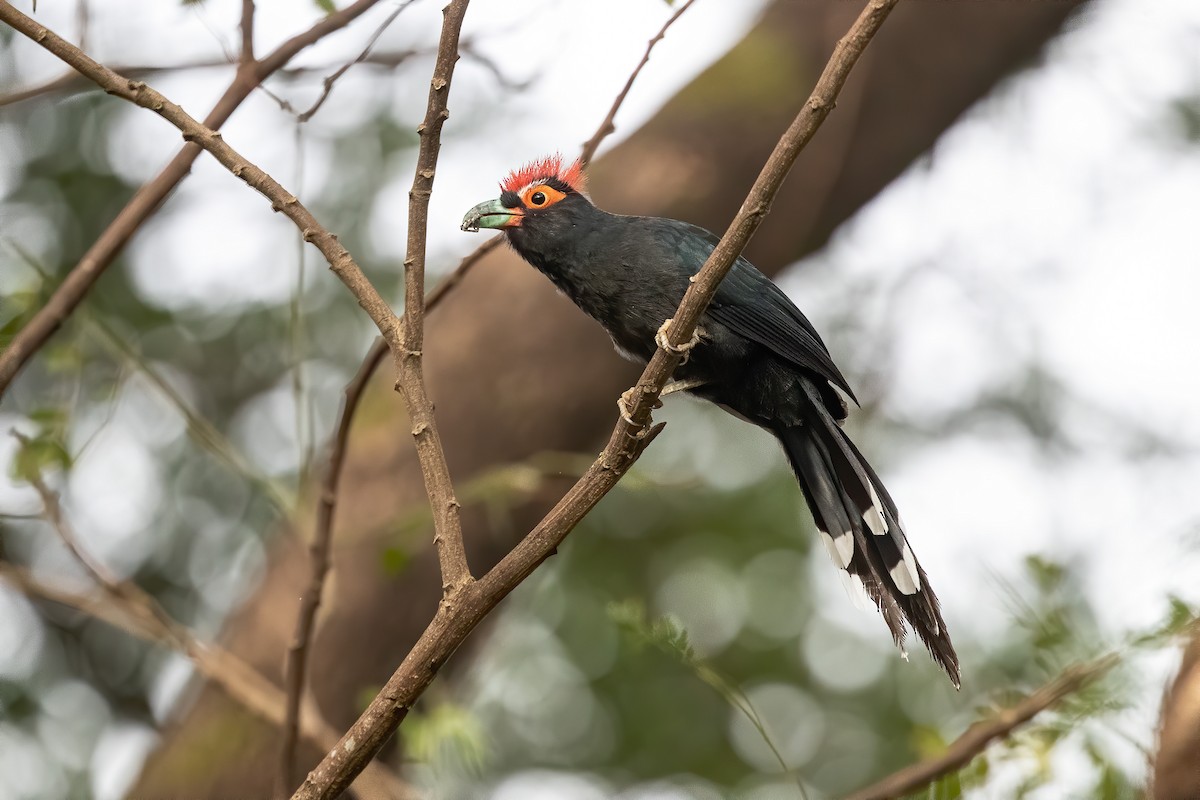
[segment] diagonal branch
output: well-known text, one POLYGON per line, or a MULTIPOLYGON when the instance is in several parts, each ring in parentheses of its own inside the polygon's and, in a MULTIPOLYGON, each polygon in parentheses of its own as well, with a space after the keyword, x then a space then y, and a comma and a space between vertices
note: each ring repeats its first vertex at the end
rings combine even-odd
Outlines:
POLYGON ((908 766, 872 785, 848 796, 843 800, 887 800, 917 793, 936 780, 965 766, 992 742, 1011 735, 1014 730, 1104 675, 1118 662, 1117 655, 1108 655, 1092 662, 1072 666, 1014 706, 998 713, 994 719, 975 723, 938 755, 908 766))
MULTIPOLYGON (((292 800, 313 800, 337 797, 388 740, 441 667, 485 616, 561 544, 567 535, 624 474, 663 426, 646 430, 650 408, 679 358, 660 347, 635 388, 635 423, 619 420, 603 453, 551 511, 504 559, 479 580, 464 586, 439 606, 434 618, 386 684, 338 744, 309 775, 292 800)), ((669 331, 672 346, 688 341, 702 312, 745 243, 761 221, 789 168, 831 109, 854 64, 898 0, 871 0, 836 48, 809 99, 780 140, 735 219, 685 295, 669 331)))
MULTIPOLYGON (((190 170, 202 148, 187 143, 154 179, 140 188, 56 289, 50 299, 13 338, 8 346, 0 355, 0 399, 18 373, 33 357, 73 312, 132 236, 159 207, 190 170)), ((295 55, 330 34, 342 28, 377 4, 380 0, 358 0, 343 9, 323 18, 306 31, 287 40, 263 59, 239 65, 236 76, 204 121, 205 128, 216 129, 221 127, 246 98, 269 76, 286 65, 295 55)), ((10 24, 17 19, 29 20, 5 0, 0 0, 0 19, 10 24)))

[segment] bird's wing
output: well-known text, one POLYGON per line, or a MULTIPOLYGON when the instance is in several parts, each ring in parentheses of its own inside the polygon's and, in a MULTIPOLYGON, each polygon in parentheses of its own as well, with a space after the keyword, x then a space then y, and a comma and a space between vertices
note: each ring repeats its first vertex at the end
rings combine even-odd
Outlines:
MULTIPOLYGON (((793 364, 817 374, 858 402, 844 377, 833 361, 824 343, 810 322, 781 289, 744 258, 739 257, 719 287, 707 313, 713 319, 736 333, 760 344, 793 364)), ((698 270, 711 253, 719 240, 714 234, 697 226, 687 225, 686 236, 682 230, 679 239, 680 255, 695 263, 693 270, 698 270)))

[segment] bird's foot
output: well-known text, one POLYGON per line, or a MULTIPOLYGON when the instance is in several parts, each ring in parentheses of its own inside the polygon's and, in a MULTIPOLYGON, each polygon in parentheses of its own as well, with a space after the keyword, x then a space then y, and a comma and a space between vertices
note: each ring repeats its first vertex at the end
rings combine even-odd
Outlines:
MULTIPOLYGON (((627 390, 618 398, 617 403, 621 419, 633 427, 638 428, 638 423, 632 418, 632 409, 636 387, 627 390)), ((649 428, 643 427, 636 434, 632 434, 634 439, 643 439, 648 433, 649 428)))
POLYGON ((655 337, 656 344, 665 351, 682 357, 682 363, 686 363, 691 350, 699 343, 702 337, 702 330, 696 327, 691 338, 687 343, 679 345, 673 345, 669 340, 667 333, 674 319, 667 319, 658 330, 655 337))

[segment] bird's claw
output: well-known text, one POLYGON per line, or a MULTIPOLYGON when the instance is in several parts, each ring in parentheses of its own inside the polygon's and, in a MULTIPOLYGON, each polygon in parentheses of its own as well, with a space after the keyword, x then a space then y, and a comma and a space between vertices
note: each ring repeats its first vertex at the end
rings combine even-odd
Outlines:
MULTIPOLYGON (((635 387, 627 390, 617 399, 617 403, 621 419, 627 423, 632 427, 639 428, 638 423, 633 419, 631 410, 634 400, 635 387)), ((630 435, 635 439, 641 439, 647 436, 650 428, 643 426, 635 433, 630 435)))
POLYGON ((655 342, 659 347, 668 352, 681 357, 682 363, 686 363, 691 350, 699 343, 702 337, 702 331, 698 328, 694 329, 691 339, 687 342, 680 345, 674 345, 670 342, 667 333, 674 319, 667 319, 658 330, 655 336, 655 342))

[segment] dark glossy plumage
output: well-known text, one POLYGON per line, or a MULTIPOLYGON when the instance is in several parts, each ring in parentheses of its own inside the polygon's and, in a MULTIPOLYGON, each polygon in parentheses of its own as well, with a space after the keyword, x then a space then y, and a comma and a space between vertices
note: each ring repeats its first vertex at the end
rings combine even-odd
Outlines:
MULTIPOLYGON (((955 683, 959 683, 957 659, 927 577, 910 552, 894 502, 871 467, 840 427, 848 412, 839 390, 853 400, 853 393, 813 326, 782 291, 745 259, 737 260, 701 321, 702 337, 674 378, 705 382, 691 391, 774 433, 785 449, 830 555, 879 607, 898 645, 902 646, 906 625, 912 628, 955 683)), ((675 312, 691 277, 714 249, 718 238, 705 229, 671 219, 614 215, 603 211, 566 183, 547 174, 541 198, 535 193, 539 185, 522 174, 525 186, 506 186, 501 203, 480 204, 463 224, 468 229, 485 214, 506 219, 486 225, 504 229, 513 248, 607 330, 620 352, 644 363, 655 351, 655 332, 675 312)))

